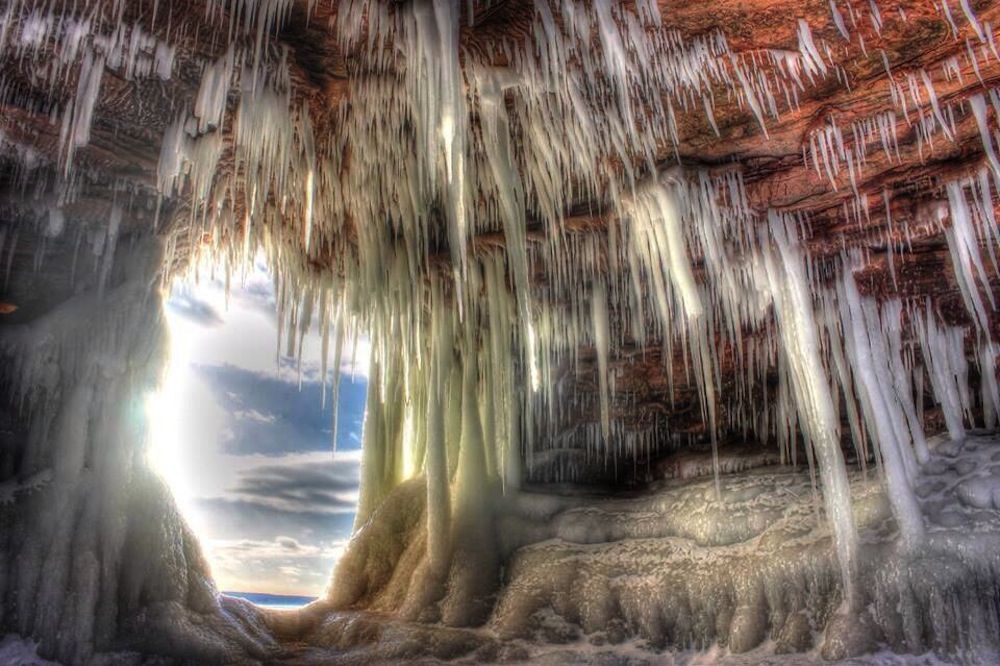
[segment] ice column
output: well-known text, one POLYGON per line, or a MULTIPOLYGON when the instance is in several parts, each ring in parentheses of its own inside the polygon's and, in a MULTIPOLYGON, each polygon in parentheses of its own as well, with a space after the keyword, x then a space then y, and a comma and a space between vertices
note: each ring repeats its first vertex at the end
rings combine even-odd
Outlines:
POLYGON ((822 481, 823 495, 828 519, 831 524, 848 607, 857 608, 858 596, 855 588, 858 538, 851 509, 850 487, 840 444, 839 420, 823 361, 806 267, 798 245, 794 219, 773 212, 769 212, 769 230, 773 245, 765 238, 763 242, 763 267, 766 274, 766 285, 773 299, 775 313, 782 340, 782 350, 790 375, 801 426, 808 445, 813 446, 822 481))
POLYGON ((885 356, 883 332, 874 302, 862 302, 851 272, 847 268, 840 283, 840 301, 845 336, 850 336, 852 344, 846 346, 846 354, 853 370, 859 398, 867 404, 866 415, 870 415, 868 429, 879 443, 887 481, 889 498, 905 546, 910 549, 917 547, 925 536, 922 515, 911 488, 911 479, 915 474, 915 464, 912 460, 911 435, 901 403, 907 397, 898 394, 890 382, 893 375, 885 356))
POLYGON ((609 346, 609 329, 608 306, 606 291, 603 282, 595 282, 592 289, 592 319, 598 363, 601 421, 602 435, 606 444, 610 434, 610 420, 608 366, 609 346))

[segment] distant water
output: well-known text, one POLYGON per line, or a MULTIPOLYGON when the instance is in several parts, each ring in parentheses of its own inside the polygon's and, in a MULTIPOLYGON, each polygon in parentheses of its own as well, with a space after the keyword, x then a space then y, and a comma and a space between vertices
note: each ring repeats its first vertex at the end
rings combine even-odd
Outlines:
POLYGON ((244 599, 258 606, 265 608, 284 610, 300 608, 316 600, 316 597, 304 596, 280 595, 260 593, 228 591, 224 591, 223 594, 232 597, 244 599))

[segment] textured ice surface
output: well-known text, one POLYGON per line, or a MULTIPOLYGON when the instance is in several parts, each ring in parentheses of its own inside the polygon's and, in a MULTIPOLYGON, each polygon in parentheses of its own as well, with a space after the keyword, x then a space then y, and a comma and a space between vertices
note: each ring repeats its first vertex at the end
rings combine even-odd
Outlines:
MULTIPOLYGON (((406 623, 382 614, 348 611, 317 615, 316 627, 304 638, 313 647, 298 656, 306 663, 322 661, 333 647, 344 661, 459 657, 470 660, 616 664, 783 663, 804 664, 868 654, 849 663, 991 663, 1000 641, 1000 515, 994 503, 1000 483, 1000 438, 974 433, 962 442, 932 440, 930 458, 917 472, 916 491, 928 536, 916 553, 903 549, 879 470, 850 473, 852 514, 859 530, 859 613, 845 613, 839 572, 821 502, 806 470, 774 465, 755 467, 766 459, 751 459, 740 473, 721 477, 722 499, 717 498, 709 465, 696 465, 694 478, 662 479, 641 490, 613 495, 565 487, 521 491, 499 499, 494 520, 505 571, 491 618, 482 628, 466 630, 406 623)), ((420 522, 402 495, 386 504, 394 515, 375 515, 357 540, 370 545, 365 563, 369 582, 374 561, 386 570, 381 580, 408 578, 406 560, 422 546, 398 544, 379 552, 365 532, 401 519, 410 526, 420 522)), ((360 579, 349 563, 333 583, 360 579)), ((364 596, 380 598, 382 612, 391 612, 391 603, 370 588, 364 596)), ((727 467, 742 468, 722 455, 727 467)), ((420 495, 414 484, 406 493, 420 495)))

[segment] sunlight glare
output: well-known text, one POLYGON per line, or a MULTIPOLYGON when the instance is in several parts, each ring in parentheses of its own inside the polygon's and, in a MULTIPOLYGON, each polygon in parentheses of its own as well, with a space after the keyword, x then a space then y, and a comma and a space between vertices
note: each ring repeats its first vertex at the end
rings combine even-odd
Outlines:
POLYGON ((168 329, 168 354, 159 389, 146 398, 146 410, 149 427, 149 439, 146 457, 149 465, 161 478, 171 491, 180 510, 188 521, 196 520, 194 511, 189 510, 192 497, 182 462, 183 448, 180 425, 183 409, 185 375, 188 371, 190 345, 183 326, 178 326, 169 312, 165 311, 163 315, 168 329))

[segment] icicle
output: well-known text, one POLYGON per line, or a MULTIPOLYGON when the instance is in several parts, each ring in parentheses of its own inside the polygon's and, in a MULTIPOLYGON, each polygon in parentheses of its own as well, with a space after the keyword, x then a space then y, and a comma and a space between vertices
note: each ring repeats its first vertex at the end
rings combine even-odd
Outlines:
POLYGON ((912 491, 911 480, 915 475, 911 462, 908 465, 910 437, 900 405, 901 398, 886 381, 893 376, 886 362, 880 339, 883 334, 877 314, 873 314, 874 304, 869 303, 866 308, 858 292, 850 271, 845 271, 841 287, 841 293, 844 329, 853 336, 853 344, 850 348, 849 357, 860 394, 867 403, 872 417, 867 425, 872 434, 879 442, 887 478, 889 496, 897 523, 907 549, 913 550, 923 542, 924 532, 921 512, 912 491))
POLYGON ((113 265, 115 253, 121 221, 123 216, 123 211, 117 204, 113 204, 110 214, 107 229, 105 234, 101 259, 100 275, 98 281, 98 292, 101 297, 104 294, 109 282, 113 265))
POLYGON ((787 361, 790 375, 794 384, 794 395, 803 431, 814 450, 823 482, 823 494, 828 518, 832 527, 848 608, 856 608, 860 598, 857 592, 857 534, 851 509, 850 490, 839 439, 839 419, 832 409, 833 401, 821 357, 812 300, 803 260, 795 242, 795 232, 791 222, 771 212, 769 226, 777 251, 765 250, 763 258, 767 284, 774 301, 775 312, 783 342, 783 356, 787 361))
POLYGON ((921 77, 931 103, 933 114, 939 125, 946 136, 950 141, 955 141, 954 137, 953 130, 946 121, 944 117, 932 82, 926 71, 921 69, 921 77))
POLYGON ((234 52, 231 44, 226 53, 213 64, 205 67, 195 102, 194 114, 199 120, 198 132, 204 133, 215 128, 222 129, 234 63, 234 52))
POLYGON ((845 40, 850 41, 850 36, 848 32, 842 15, 837 5, 836 0, 829 0, 829 5, 833 21, 841 35, 845 40))
POLYGON ((94 110, 99 96, 104 69, 104 57, 95 55, 88 50, 81 65, 76 93, 71 107, 67 107, 63 120, 65 136, 61 136, 60 152, 64 154, 64 175, 68 175, 72 166, 73 156, 76 149, 87 145, 90 140, 90 133, 94 110))
POLYGON ((996 429, 998 422, 998 415, 1000 415, 1000 387, 998 383, 996 371, 996 360, 1000 350, 995 342, 981 344, 979 354, 979 363, 981 379, 982 402, 984 425, 987 429, 996 429))
POLYGON ((980 330, 984 331, 988 330, 988 322, 976 278, 985 286, 991 309, 995 308, 989 283, 979 250, 979 240, 974 228, 962 182, 953 181, 947 184, 948 200, 952 224, 945 232, 951 256, 956 279, 966 306, 980 330))
POLYGON ((922 316, 918 314, 910 315, 918 334, 924 362, 928 370, 932 388, 942 411, 950 438, 955 441, 964 440, 964 434, 962 394, 965 390, 966 363, 964 353, 964 330, 956 327, 945 329, 939 328, 928 303, 922 316))
POLYGON ((608 389, 608 360, 610 343, 609 338, 609 323, 608 306, 605 285, 601 282, 594 282, 592 289, 592 321, 594 332, 595 347, 597 353, 602 435, 606 443, 610 436, 610 413, 608 389))
POLYGON ((984 150, 994 177, 994 182, 999 192, 1000 190, 1000 162, 994 149, 993 143, 988 126, 986 112, 986 103, 982 94, 976 94, 971 97, 969 101, 973 112, 980 135, 984 150))
POLYGON ((438 287, 433 293, 431 304, 432 319, 431 350, 427 408, 427 443, 425 468, 427 477, 427 527, 428 535, 427 556, 432 572, 442 576, 450 557, 450 514, 448 466, 445 437, 445 402, 448 391, 447 379, 450 374, 452 353, 449 313, 444 309, 438 287))
POLYGON ((798 33, 799 49, 805 69, 811 80, 814 74, 821 76, 826 74, 827 68, 823 59, 816 48, 811 31, 807 22, 803 19, 799 19, 798 24, 798 33))
MULTIPOLYGON (((983 27, 978 20, 968 1, 970 0, 959 0, 964 14, 970 26, 972 27, 980 41, 985 43, 986 41, 985 33, 983 27)), ((942 0, 943 4, 947 2, 947 0, 942 0)))

